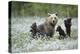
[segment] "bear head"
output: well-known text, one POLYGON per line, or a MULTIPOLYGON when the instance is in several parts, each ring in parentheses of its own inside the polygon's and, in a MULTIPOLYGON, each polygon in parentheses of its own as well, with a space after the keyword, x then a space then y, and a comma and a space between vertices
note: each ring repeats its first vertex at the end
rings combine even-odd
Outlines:
POLYGON ((57 27, 56 31, 60 31, 61 30, 61 26, 57 25, 59 26, 57 27))
POLYGON ((52 25, 56 25, 56 24, 58 20, 58 18, 57 13, 52 14, 48 13, 48 19, 47 17, 46 22, 50 23, 52 25))

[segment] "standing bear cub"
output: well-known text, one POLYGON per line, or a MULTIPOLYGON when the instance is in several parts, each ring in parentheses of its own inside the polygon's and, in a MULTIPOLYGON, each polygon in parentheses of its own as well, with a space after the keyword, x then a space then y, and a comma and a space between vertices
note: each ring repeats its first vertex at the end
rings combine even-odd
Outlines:
MULTIPOLYGON (((35 35, 37 34, 40 35, 44 37, 44 36, 51 37, 54 35, 55 27, 58 21, 58 16, 57 16, 57 13, 53 14, 48 13, 48 16, 43 24, 38 25, 39 26, 35 25, 34 27, 37 26, 36 29, 34 29, 34 31, 37 31, 35 35), (36 29, 37 29, 37 30, 36 29)), ((33 30, 33 28, 31 28, 33 30)), ((34 36, 34 35, 33 35, 34 36)))
POLYGON ((66 28, 66 33, 70 38, 71 36, 71 27, 72 23, 71 22, 72 18, 70 17, 68 17, 65 21, 64 19, 64 24, 66 28))

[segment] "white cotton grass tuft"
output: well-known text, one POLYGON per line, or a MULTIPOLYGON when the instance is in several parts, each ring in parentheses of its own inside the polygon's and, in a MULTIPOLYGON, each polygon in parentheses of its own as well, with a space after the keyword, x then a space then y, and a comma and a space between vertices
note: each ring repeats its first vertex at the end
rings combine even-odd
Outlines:
MULTIPOLYGON (((36 17, 32 17, 26 18, 27 17, 23 18, 13 18, 12 16, 11 21, 11 30, 12 28, 11 32, 12 36, 11 34, 12 42, 12 51, 13 53, 24 52, 28 52, 43 51, 47 51, 60 50, 64 50, 77 49, 78 47, 78 39, 77 41, 78 37, 78 33, 77 24, 78 26, 77 22, 77 18, 73 18, 72 21, 73 25, 72 23, 72 27, 71 38, 68 38, 60 40, 58 39, 59 35, 58 32, 55 31, 55 33, 52 39, 51 37, 48 41, 48 38, 47 40, 45 36, 42 40, 40 36, 38 39, 32 39, 31 37, 31 33, 29 32, 31 24, 34 22, 36 22, 38 26, 41 22, 42 24, 45 20, 45 18, 36 17)), ((59 24, 64 30, 65 32, 64 21, 62 20, 65 20, 60 18, 59 17, 58 22, 57 26, 59 24)))

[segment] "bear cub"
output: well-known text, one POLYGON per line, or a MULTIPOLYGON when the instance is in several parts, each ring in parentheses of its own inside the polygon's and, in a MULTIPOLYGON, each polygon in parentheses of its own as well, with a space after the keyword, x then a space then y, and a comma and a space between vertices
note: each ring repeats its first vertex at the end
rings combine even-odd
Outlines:
POLYGON ((64 31, 61 27, 60 25, 59 25, 56 30, 57 32, 58 30, 60 37, 59 35, 59 39, 63 39, 67 36, 66 35, 64 31))
POLYGON ((70 38, 71 36, 71 27, 72 23, 71 22, 72 18, 70 17, 68 17, 65 21, 64 19, 64 24, 66 29, 66 33, 70 38))
POLYGON ((31 30, 30 31, 32 35, 33 38, 35 38, 37 31, 37 26, 35 21, 31 26, 31 30))

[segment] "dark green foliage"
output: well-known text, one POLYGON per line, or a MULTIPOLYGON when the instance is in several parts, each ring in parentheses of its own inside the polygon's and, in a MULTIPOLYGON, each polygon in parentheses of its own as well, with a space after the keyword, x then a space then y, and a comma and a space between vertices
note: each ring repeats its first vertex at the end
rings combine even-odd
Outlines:
POLYGON ((23 17, 28 16, 47 16, 47 13, 53 13, 57 12, 59 15, 60 16, 66 17, 66 16, 70 15, 72 17, 77 17, 78 13, 78 6, 76 5, 66 5, 62 4, 58 5, 60 4, 56 4, 42 3, 38 3, 24 2, 19 2, 15 1, 17 2, 12 2, 12 7, 11 5, 12 10, 11 8, 12 12, 12 16, 16 17, 17 16, 23 17))

